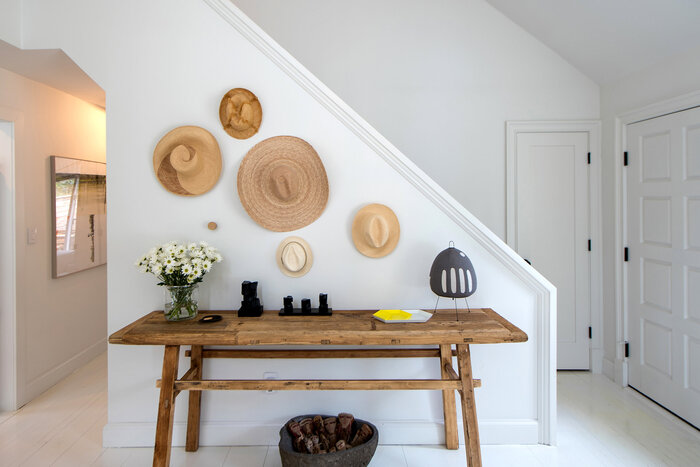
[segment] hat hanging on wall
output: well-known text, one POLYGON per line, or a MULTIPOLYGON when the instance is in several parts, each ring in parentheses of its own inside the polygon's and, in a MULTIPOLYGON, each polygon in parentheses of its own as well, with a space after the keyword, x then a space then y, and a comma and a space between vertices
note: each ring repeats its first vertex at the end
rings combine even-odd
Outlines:
POLYGON ((353 241, 358 251, 364 255, 373 258, 378 258, 383 257, 391 253, 396 247, 398 243, 400 234, 400 227, 398 219, 393 211, 388 207, 382 204, 370 204, 360 209, 353 220, 352 229, 352 235, 353 241))
POLYGON ((219 111, 220 120, 226 132, 231 136, 238 139, 246 139, 256 134, 260 126, 262 118, 262 110, 261 105, 255 94, 246 89, 240 88, 235 88, 227 92, 223 97, 220 104, 219 111))
POLYGON ((283 274, 292 277, 300 277, 306 274, 310 269, 313 263, 313 257, 311 249, 309 245, 306 241, 299 237, 291 236, 282 241, 277 250, 276 257, 278 265, 283 274))
POLYGON ((222 160, 219 146, 214 136, 205 129, 195 126, 182 126, 172 130, 162 137, 155 147, 153 158, 154 170, 158 179, 165 189, 173 193, 185 196, 196 196, 207 192, 217 183, 222 169, 222 160))
POLYGON ((245 210, 253 220, 266 229, 281 232, 296 230, 312 223, 322 214, 327 203, 329 192, 328 180, 322 161, 311 145, 302 139, 291 136, 278 136, 264 140, 251 148, 240 164, 237 180, 239 198, 245 210))
POLYGON ((437 295, 441 297, 456 298, 465 298, 470 296, 476 291, 477 281, 475 271, 473 266, 470 260, 465 253, 454 247, 454 243, 450 242, 451 246, 439 253, 433 262, 430 271, 430 282, 431 290, 437 295))

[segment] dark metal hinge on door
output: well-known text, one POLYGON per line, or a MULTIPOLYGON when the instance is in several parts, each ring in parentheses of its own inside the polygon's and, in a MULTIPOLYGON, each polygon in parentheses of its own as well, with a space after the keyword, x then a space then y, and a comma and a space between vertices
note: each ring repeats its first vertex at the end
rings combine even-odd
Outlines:
POLYGON ((629 152, 625 151, 623 160, 624 166, 628 166, 629 161, 628 160, 628 153, 629 152))
POLYGON ((588 239, 588 250, 589 252, 592 251, 592 244, 591 239, 588 239))
POLYGON ((624 249, 624 261, 627 262, 629 261, 629 249, 630 248, 626 247, 624 249))
POLYGON ((629 358, 630 357, 630 353, 629 342, 626 341, 624 344, 624 348, 625 358, 629 358))
POLYGON ((588 331, 589 340, 590 339, 592 339, 592 327, 589 326, 588 331))
POLYGON ((587 162, 590 166, 591 162, 591 154, 592 153, 588 152, 587 157, 587 162))

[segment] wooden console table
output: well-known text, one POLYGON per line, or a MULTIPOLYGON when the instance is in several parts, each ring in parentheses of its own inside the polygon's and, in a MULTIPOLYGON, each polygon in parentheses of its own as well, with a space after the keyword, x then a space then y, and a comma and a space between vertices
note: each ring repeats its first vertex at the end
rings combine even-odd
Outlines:
POLYGON ((178 322, 166 322, 162 311, 152 312, 111 335, 108 341, 113 344, 148 345, 165 345, 162 378, 156 383, 160 390, 153 466, 169 466, 175 398, 182 391, 189 390, 189 403, 186 444, 186 451, 196 451, 199 446, 199 430, 201 395, 203 390, 442 390, 446 448, 458 449, 457 417, 454 389, 460 392, 464 427, 467 465, 480 467, 481 459, 474 390, 482 384, 472 376, 469 344, 526 342, 527 334, 490 309, 474 309, 470 311, 440 310, 427 323, 386 324, 371 318, 374 311, 351 311, 333 310, 333 315, 326 317, 279 317, 276 311, 266 311, 260 318, 239 318, 235 311, 200 311, 200 317, 209 314, 219 314, 224 318, 218 322, 204 324, 197 320, 178 322), (208 358, 396 358, 418 358, 434 357, 439 359, 442 379, 364 380, 220 380, 202 379, 202 359, 208 358), (263 350, 251 348, 263 345, 283 346, 290 345, 349 345, 357 348, 300 350, 295 349, 263 350), (178 379, 179 352, 182 345, 189 345, 190 368, 178 379), (422 349, 398 347, 406 345, 430 345, 436 347, 422 349), (233 349, 207 349, 203 346, 239 346, 233 349), (362 349, 357 346, 391 346, 383 349, 362 349), (458 370, 453 369, 452 358, 457 355, 458 370))

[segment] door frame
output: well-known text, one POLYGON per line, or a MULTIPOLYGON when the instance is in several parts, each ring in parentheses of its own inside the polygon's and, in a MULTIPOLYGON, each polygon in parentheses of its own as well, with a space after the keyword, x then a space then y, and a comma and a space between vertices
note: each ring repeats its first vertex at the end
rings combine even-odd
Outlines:
POLYGON ((627 359, 624 355, 625 344, 629 339, 629 318, 627 297, 628 287, 628 272, 623 260, 624 248, 627 244, 627 193, 626 178, 623 162, 623 155, 627 148, 627 127, 631 124, 700 106, 700 91, 696 91, 645 106, 619 115, 615 117, 615 150, 614 154, 615 178, 615 300, 616 328, 615 332, 616 352, 614 365, 611 369, 615 382, 625 387, 628 386, 629 367, 627 359))
POLYGON ((589 225, 592 248, 590 259, 590 325, 593 331, 591 341, 590 368, 593 373, 601 373, 603 366, 603 314, 602 291, 602 246, 601 169, 602 165, 601 150, 601 122, 597 120, 579 120, 575 121, 506 121, 506 243, 515 250, 516 204, 516 147, 517 135, 521 133, 532 133, 581 132, 588 133, 591 162, 589 169, 589 225))
MULTIPOLYGON (((23 317, 17 313, 16 277, 17 271, 17 240, 19 236, 17 230, 19 224, 17 218, 21 213, 16 212, 17 198, 22 195, 16 188, 17 157, 16 158, 19 135, 23 132, 24 114, 12 108, 0 107, 0 120, 11 125, 12 129, 12 145, 10 159, 11 186, 10 193, 11 211, 2 217, 2 221, 10 221, 12 233, 10 237, 11 251, 5 253, 10 261, 11 272, 8 283, 0 284, 0 292, 9 295, 10 310, 7 316, 1 319, 2 323, 8 325, 7 328, 0 328, 0 338, 4 343, 0 357, 3 370, 0 380, 0 390, 3 394, 0 398, 0 411, 8 410, 13 411, 18 409, 23 389, 23 376, 21 362, 21 353, 19 349, 23 348, 22 331, 23 317)), ((4 245, 0 245, 0 249, 5 250, 4 245)))

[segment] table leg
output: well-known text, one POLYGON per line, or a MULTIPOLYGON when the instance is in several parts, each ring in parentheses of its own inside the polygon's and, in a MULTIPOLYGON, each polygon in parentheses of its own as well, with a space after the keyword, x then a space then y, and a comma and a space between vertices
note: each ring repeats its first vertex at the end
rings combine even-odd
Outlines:
MULTIPOLYGON (((456 411, 455 395, 454 390, 442 390, 445 438, 445 444, 447 449, 455 450, 459 448, 456 411)), ((442 379, 449 379, 450 375, 445 368, 446 364, 452 365, 452 356, 451 345, 440 345, 440 366, 442 379)))
POLYGON ((174 382, 177 378, 180 346, 176 345, 166 345, 164 353, 160 395, 157 422, 153 463, 153 467, 169 467, 172 439, 175 395, 174 390, 174 382))
POLYGON ((470 467, 481 467, 481 457, 477 418, 474 391, 473 378, 471 365, 469 344, 457 344, 457 354, 459 370, 459 375, 462 382, 463 390, 459 392, 461 396, 467 463, 470 467))
MULTIPOLYGON (((197 451, 199 446, 200 415, 202 391, 189 391, 189 402, 187 428, 186 445, 186 451, 190 452, 197 451)), ((195 380, 202 380, 202 345, 191 345, 191 368, 195 368, 192 375, 195 380)))

